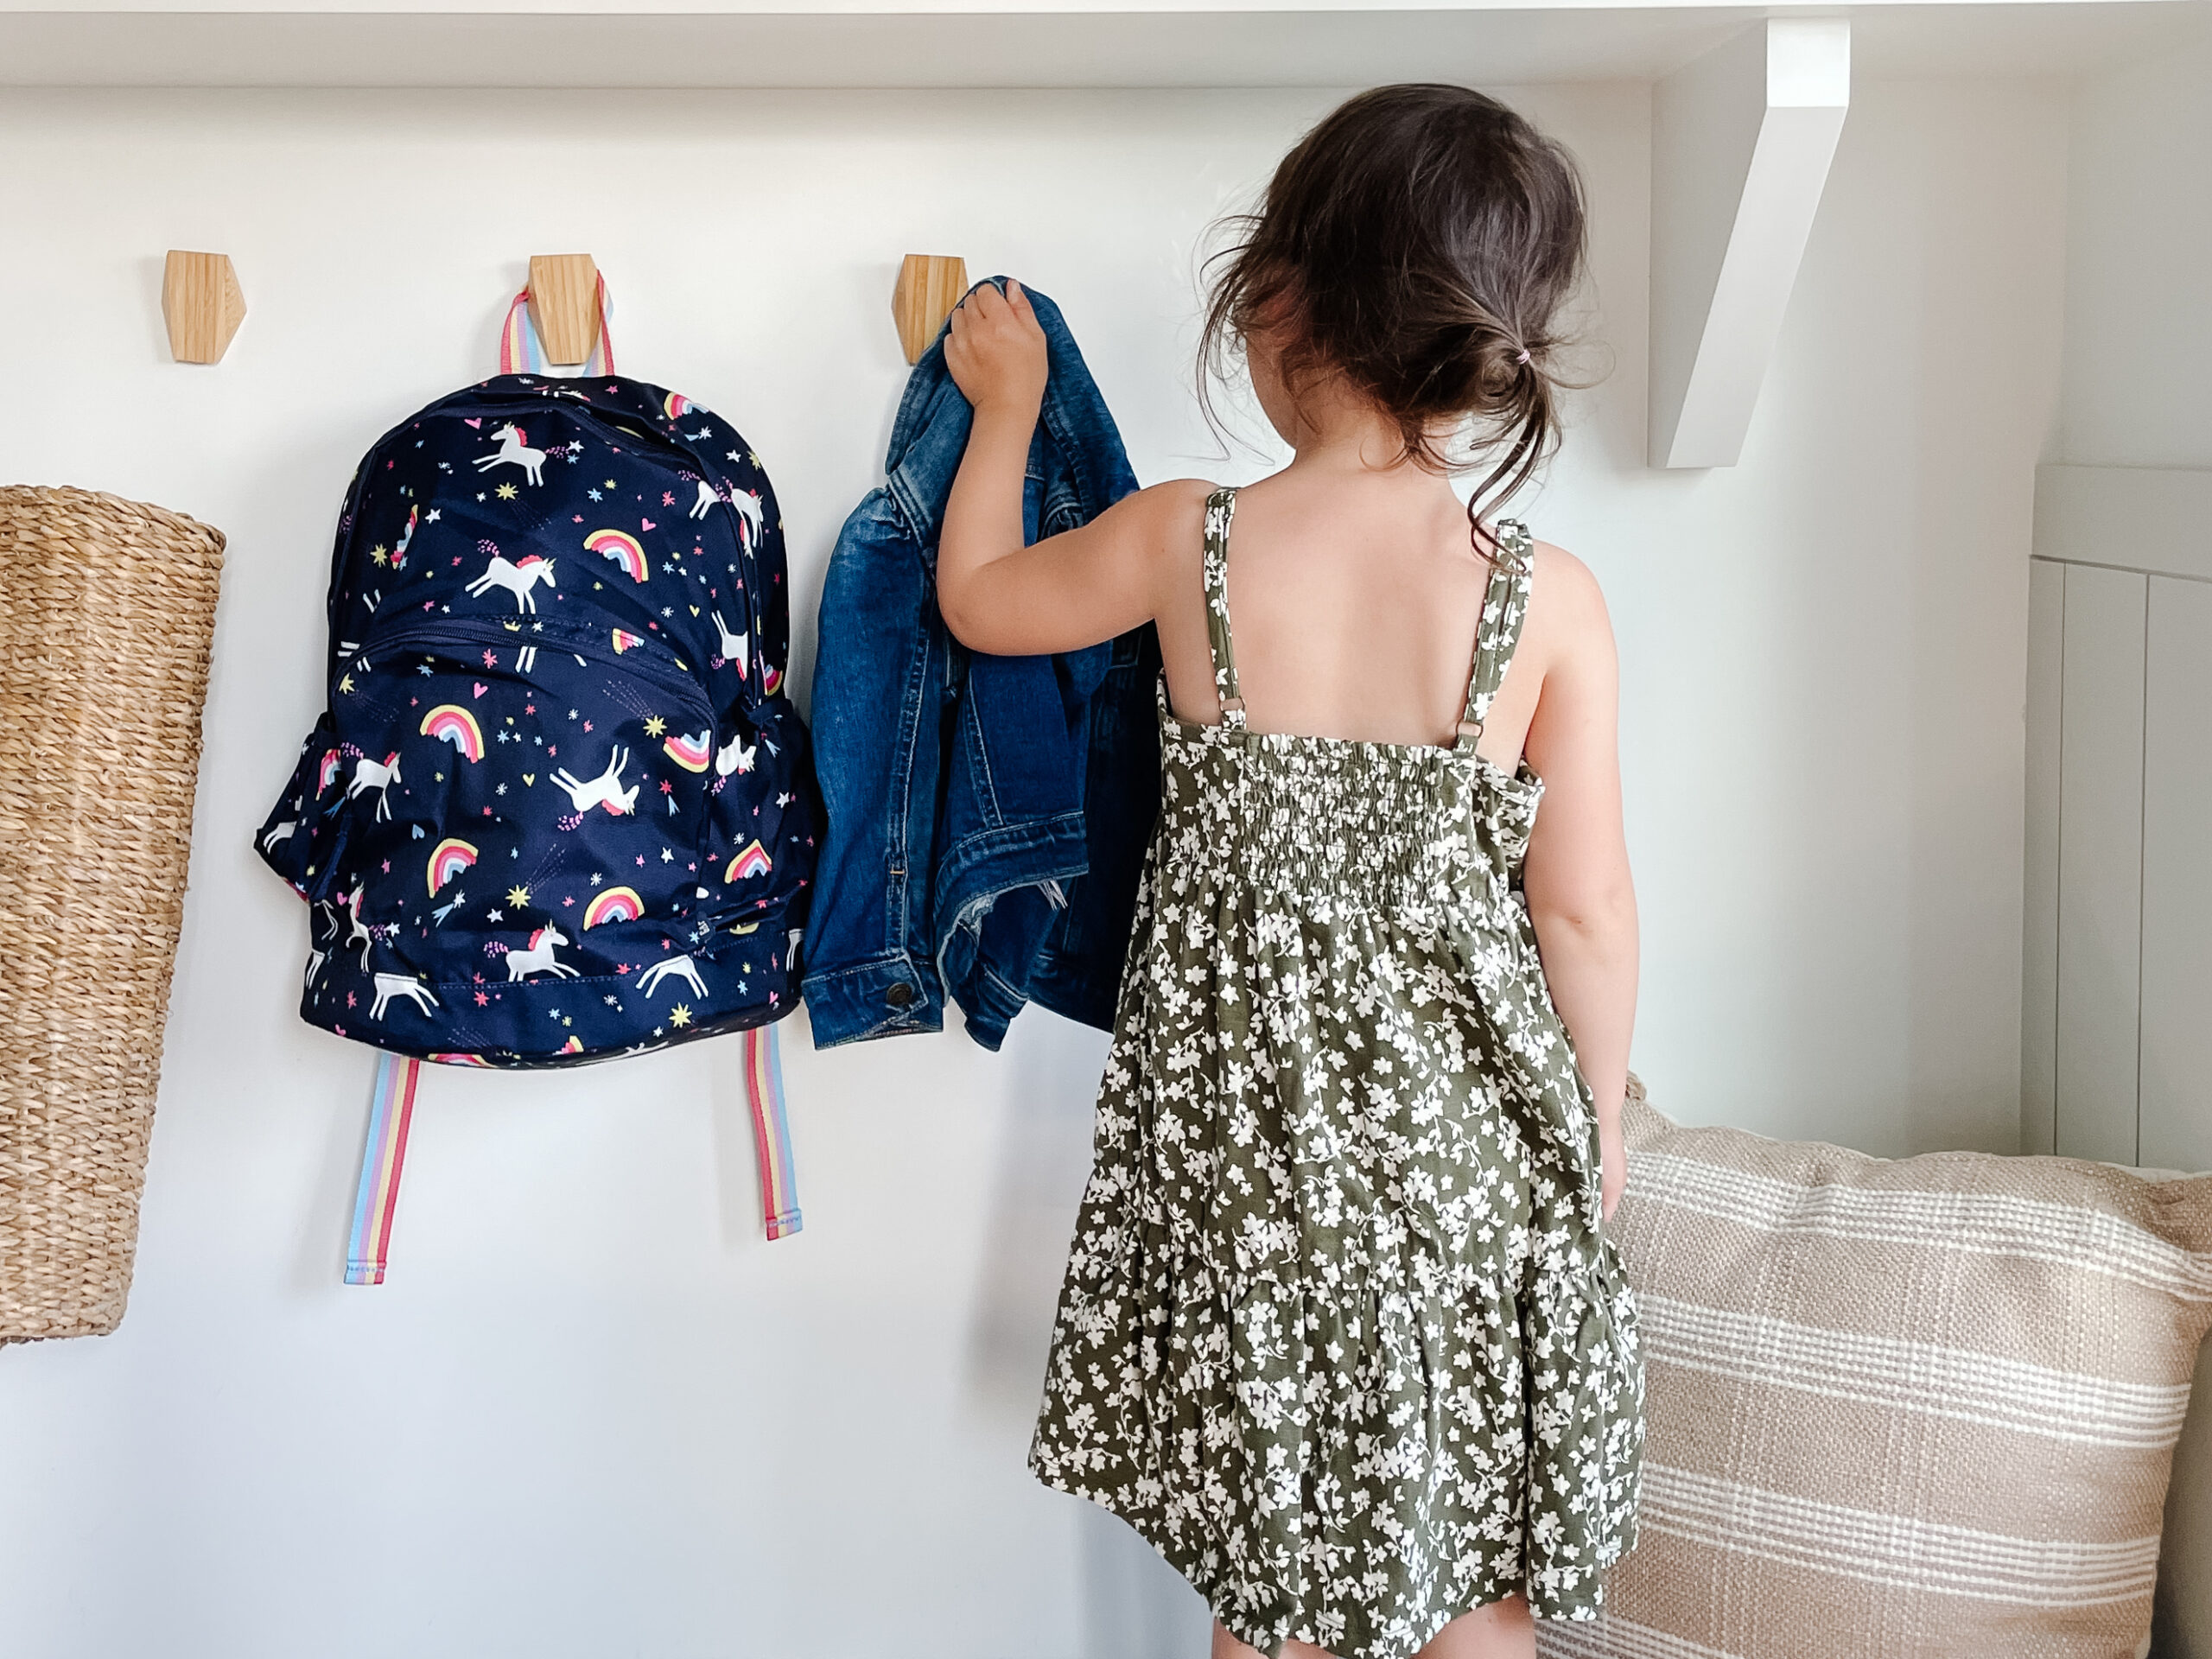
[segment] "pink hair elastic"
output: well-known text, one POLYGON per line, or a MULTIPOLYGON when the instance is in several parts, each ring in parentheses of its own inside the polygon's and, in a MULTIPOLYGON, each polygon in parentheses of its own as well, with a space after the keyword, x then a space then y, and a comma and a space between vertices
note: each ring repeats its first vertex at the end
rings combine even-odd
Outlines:
POLYGON ((1530 353, 1525 346, 1517 354, 1516 360, 1520 364, 1528 364, 1530 360, 1530 353))

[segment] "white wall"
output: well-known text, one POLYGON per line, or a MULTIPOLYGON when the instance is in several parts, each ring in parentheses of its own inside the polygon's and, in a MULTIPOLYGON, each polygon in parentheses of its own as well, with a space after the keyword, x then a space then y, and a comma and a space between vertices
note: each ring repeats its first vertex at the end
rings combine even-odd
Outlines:
MULTIPOLYGON (((494 327, 531 251, 590 250, 614 286, 622 367, 678 386, 740 423, 777 479, 804 612, 842 515, 873 481, 902 374, 887 307, 899 255, 944 250, 1032 278, 1066 308, 1147 478, 1255 467, 1211 455, 1188 391, 1193 245, 1331 99, 1323 94, 54 94, 0 99, 0 315, 10 316, 0 480, 81 483, 176 505, 230 531, 194 868, 131 1314, 112 1338, 0 1351, 0 1648, 35 1659, 650 1654, 1153 1659, 1192 1614, 1111 1522, 1033 1485, 1020 1466, 1103 1039, 1030 1013, 997 1058, 950 1033, 814 1055, 796 1027, 785 1049, 806 1231, 764 1245, 730 1043, 567 1075, 427 1077, 388 1285, 349 1291, 337 1276, 371 1060, 294 1017, 302 916, 247 843, 319 702, 320 606, 334 507, 358 453, 396 417, 489 367, 494 327), (169 245, 229 251, 253 308, 222 366, 169 365, 160 338, 158 262, 169 245)), ((1580 152, 1592 181, 1599 336, 1615 372, 1587 400, 1534 523, 1595 564, 1614 604, 1626 672, 1625 757, 1648 954, 1637 1062, 1669 1110, 1886 1150, 2012 1143, 2017 1127, 2021 676, 2031 474, 2056 393, 2063 111, 2047 86, 1924 83, 1861 86, 1744 465, 1704 476, 1642 468, 1648 94, 1640 86, 1527 89, 1513 96, 1580 152)))
POLYGON ((2212 269, 2212 198, 2204 183, 2212 166, 2212 38, 2087 80, 2075 96, 2070 142, 2064 362, 2059 459, 2081 465, 2212 467, 2212 322, 2204 277, 2212 269))
MULTIPOLYGON (((1883 1154, 1959 1146, 2018 1148, 2022 707, 2032 464, 2047 433, 2056 391, 2063 156, 2063 93, 2042 84, 1917 82, 1858 86, 1771 371, 1738 467, 1699 474, 1637 474, 1618 453, 1570 454, 1536 525, 1589 558, 1604 579, 1623 642, 1624 767, 1647 943, 1636 1059, 1662 1108, 1783 1135, 1839 1139, 1883 1154)), ((1624 371, 1599 402, 1641 394, 1641 334, 1615 321, 1624 371)))

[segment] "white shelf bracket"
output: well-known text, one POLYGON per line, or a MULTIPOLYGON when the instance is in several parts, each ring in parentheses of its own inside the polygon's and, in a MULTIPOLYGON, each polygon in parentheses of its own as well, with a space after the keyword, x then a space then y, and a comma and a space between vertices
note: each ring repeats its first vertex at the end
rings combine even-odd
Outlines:
POLYGON ((1672 468, 1732 466, 1737 462, 1821 194, 1849 101, 1850 35, 1847 19, 1770 19, 1661 79, 1655 88, 1652 125, 1649 456, 1651 466, 1672 468))

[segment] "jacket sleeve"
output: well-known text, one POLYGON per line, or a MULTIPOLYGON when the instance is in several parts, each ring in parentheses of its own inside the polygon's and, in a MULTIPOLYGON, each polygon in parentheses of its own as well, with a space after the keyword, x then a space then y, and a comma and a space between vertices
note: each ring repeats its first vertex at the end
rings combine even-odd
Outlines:
POLYGON ((804 992, 816 1046, 942 1027, 944 998, 929 942, 932 844, 942 747, 938 726, 946 675, 941 630, 929 626, 927 582, 922 555, 884 491, 864 498, 840 532, 823 592, 811 702, 816 766, 827 820, 805 938, 804 992))

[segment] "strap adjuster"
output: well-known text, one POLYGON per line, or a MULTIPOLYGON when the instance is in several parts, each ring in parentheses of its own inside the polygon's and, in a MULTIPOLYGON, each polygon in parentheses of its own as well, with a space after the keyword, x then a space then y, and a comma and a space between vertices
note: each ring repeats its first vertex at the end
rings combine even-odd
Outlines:
POLYGON ((1525 523, 1516 518, 1501 518, 1496 522, 1491 537, 1495 564, 1516 576, 1533 575, 1533 537, 1525 523))

